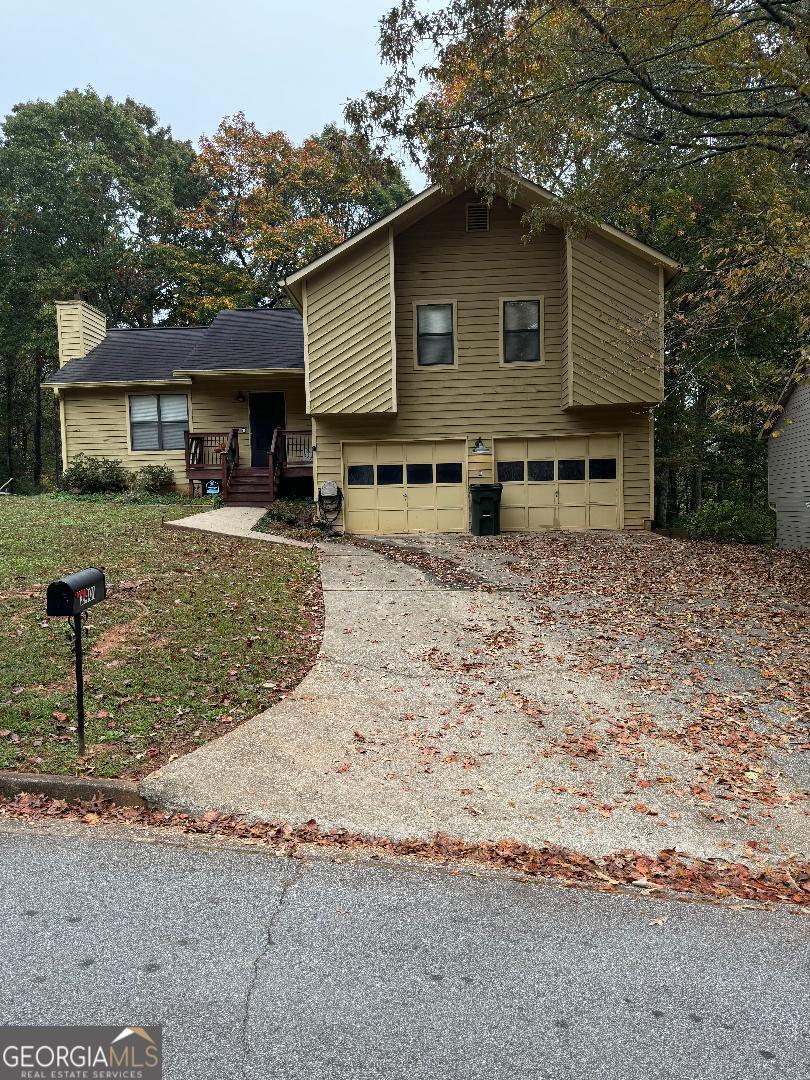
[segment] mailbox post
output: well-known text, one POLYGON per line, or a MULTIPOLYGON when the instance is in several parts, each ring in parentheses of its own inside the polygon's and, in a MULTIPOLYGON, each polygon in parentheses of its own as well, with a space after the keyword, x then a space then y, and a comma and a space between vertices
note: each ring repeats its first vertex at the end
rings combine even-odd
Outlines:
POLYGON ((73 625, 76 676, 77 728, 80 757, 85 754, 85 729, 83 675, 82 619, 85 611, 106 598, 106 583, 103 571, 92 566, 48 585, 46 597, 46 615, 54 617, 68 617, 73 625))

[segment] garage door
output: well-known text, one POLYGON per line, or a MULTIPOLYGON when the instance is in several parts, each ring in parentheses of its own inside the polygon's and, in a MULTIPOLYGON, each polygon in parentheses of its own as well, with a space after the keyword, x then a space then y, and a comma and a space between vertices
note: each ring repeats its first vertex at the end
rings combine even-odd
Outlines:
POLYGON ((397 443, 391 442, 345 444, 343 448, 345 509, 344 518, 347 531, 357 533, 440 532, 467 531, 466 487, 464 483, 464 465, 465 443, 461 441, 430 442, 397 443))
POLYGON ((581 437, 495 440, 497 480, 503 484, 501 511, 501 528, 505 531, 540 531, 546 529, 619 529, 621 525, 621 443, 618 434, 581 437))

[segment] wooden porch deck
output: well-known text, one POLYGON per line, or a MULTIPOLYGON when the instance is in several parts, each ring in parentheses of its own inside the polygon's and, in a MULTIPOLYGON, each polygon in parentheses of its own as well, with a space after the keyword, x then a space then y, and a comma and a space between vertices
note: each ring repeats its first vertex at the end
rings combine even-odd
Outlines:
POLYGON ((278 496, 284 479, 312 478, 312 431, 275 428, 266 467, 251 466, 240 463, 239 430, 234 428, 225 432, 185 432, 185 460, 189 494, 205 494, 209 481, 219 484, 219 493, 225 503, 240 505, 269 506, 278 496))

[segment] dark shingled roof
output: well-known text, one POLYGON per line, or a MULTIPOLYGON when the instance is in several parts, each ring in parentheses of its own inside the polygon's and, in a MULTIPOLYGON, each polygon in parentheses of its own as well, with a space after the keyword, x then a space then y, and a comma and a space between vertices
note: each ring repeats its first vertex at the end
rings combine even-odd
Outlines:
POLYGON ((145 329, 110 329, 99 345, 89 351, 85 356, 70 361, 47 380, 48 385, 65 385, 70 383, 167 380, 171 379, 173 370, 182 364, 207 329, 203 327, 187 328, 158 327, 145 329))
POLYGON ((85 356, 71 361, 47 380, 46 385, 170 380, 175 370, 212 371, 232 368, 304 370, 302 317, 292 309, 221 310, 210 326, 186 328, 158 327, 143 329, 113 329, 108 331, 103 341, 85 356))
POLYGON ((288 369, 304 371, 303 331, 302 318, 294 309, 254 309, 225 309, 219 312, 203 338, 181 368, 185 370, 219 370, 232 368, 249 369, 288 369))

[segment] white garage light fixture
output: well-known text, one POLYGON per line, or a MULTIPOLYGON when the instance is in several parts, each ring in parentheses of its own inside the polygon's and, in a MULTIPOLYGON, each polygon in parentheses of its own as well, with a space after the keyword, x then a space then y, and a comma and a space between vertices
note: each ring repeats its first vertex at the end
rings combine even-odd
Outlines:
POLYGON ((485 444, 483 439, 479 436, 473 445, 472 452, 478 454, 486 454, 490 453, 490 449, 485 444))

